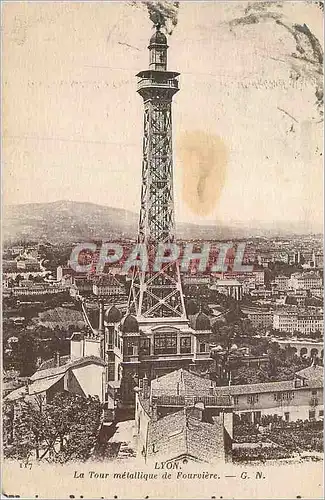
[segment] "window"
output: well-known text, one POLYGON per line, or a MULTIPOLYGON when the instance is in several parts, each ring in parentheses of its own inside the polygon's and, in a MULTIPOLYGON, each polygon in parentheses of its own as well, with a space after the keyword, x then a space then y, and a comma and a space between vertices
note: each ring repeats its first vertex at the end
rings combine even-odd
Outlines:
POLYGON ((285 400, 290 400, 294 398, 294 392, 292 391, 286 391, 288 392, 283 392, 282 395, 282 399, 285 400))
POLYGON ((292 391, 286 391, 284 392, 274 393, 274 401, 289 401, 293 399, 294 399, 294 392, 292 391))
POLYGON ((315 412, 314 410, 310 410, 309 413, 309 420, 314 420, 315 418, 315 412))
POLYGON ((150 339, 146 339, 148 338, 144 339, 140 339, 139 354, 142 355, 150 355, 150 339))
POLYGON ((129 356, 132 355, 133 355, 133 344, 131 340, 127 340, 125 344, 124 342, 124 354, 129 356))
POLYGON ((317 389, 316 391, 315 389, 311 391, 311 393, 313 396, 317 396, 317 389))
POLYGON ((261 411, 256 411, 254 412, 253 413, 253 421, 255 424, 260 422, 261 420, 261 411))
POLYGON ((323 417, 324 415, 324 411, 323 410, 319 410, 319 417, 323 417))
POLYGON ((203 341, 203 343, 200 343, 200 352, 202 353, 206 352, 206 345, 203 341))
POLYGON ((239 403, 239 396, 234 396, 233 399, 234 405, 238 405, 239 403))
POLYGON ((159 334, 155 334, 154 341, 154 350, 155 354, 176 354, 177 352, 177 333, 163 333, 159 334))
POLYGON ((248 395, 247 398, 247 403, 250 404, 254 404, 258 403, 258 398, 259 400, 258 394, 251 394, 253 395, 248 395))
POLYGON ((112 348, 113 346, 113 331, 109 329, 108 334, 108 348, 112 348))
POLYGON ((191 353, 191 337, 181 337, 180 342, 180 352, 183 353, 191 353))
POLYGON ((287 422, 289 422, 290 414, 289 412, 285 412, 284 415, 286 423, 287 422))

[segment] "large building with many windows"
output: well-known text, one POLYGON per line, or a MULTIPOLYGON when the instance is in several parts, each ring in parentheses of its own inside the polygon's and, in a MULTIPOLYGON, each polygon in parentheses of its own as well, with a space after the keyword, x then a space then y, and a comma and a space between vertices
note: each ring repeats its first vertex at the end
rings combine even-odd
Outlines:
POLYGON ((301 310, 297 309, 286 309, 275 311, 273 315, 273 328, 279 332, 288 333, 292 333, 296 332, 307 336, 314 333, 323 331, 323 313, 320 309, 310 308, 303 310, 301 310))
POLYGON ((295 273, 291 275, 291 287, 295 290, 310 290, 314 288, 318 288, 322 286, 322 279, 319 273, 314 271, 309 271, 311 272, 295 273))

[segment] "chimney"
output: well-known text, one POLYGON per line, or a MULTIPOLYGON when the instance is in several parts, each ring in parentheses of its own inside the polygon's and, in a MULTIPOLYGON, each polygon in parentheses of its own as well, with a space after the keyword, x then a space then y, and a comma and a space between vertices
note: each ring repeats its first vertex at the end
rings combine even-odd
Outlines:
POLYGON ((149 383, 146 373, 142 381, 142 390, 144 400, 149 398, 149 383))
POLYGON ((197 420, 201 421, 203 420, 204 404, 203 402, 197 402, 193 407, 189 408, 188 413, 188 415, 197 420))
POLYGON ((57 351, 55 351, 54 356, 54 365, 55 367, 59 367, 60 365, 60 353, 57 351))
POLYGON ((302 383, 301 379, 297 377, 294 380, 294 387, 296 388, 301 387, 302 383))
POLYGON ((84 356, 84 335, 79 332, 74 332, 71 337, 70 340, 70 357, 72 361, 76 359, 79 359, 84 356))
POLYGON ((156 422, 158 420, 158 416, 157 405, 156 401, 153 401, 151 409, 151 420, 152 422, 156 422))
POLYGON ((25 382, 25 386, 27 394, 29 394, 29 390, 30 380, 29 378, 26 378, 25 382))
POLYGON ((103 300, 100 300, 99 303, 99 321, 98 332, 99 334, 103 334, 104 332, 104 305, 103 300))

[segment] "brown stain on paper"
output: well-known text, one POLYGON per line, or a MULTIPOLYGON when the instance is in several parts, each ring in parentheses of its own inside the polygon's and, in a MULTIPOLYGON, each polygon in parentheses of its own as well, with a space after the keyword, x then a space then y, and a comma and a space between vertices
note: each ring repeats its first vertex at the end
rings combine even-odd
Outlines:
POLYGON ((183 166, 182 177, 182 197, 187 206, 192 212, 200 216, 205 216, 213 213, 219 201, 225 181, 227 166, 227 150, 223 141, 219 136, 199 131, 185 132, 180 139, 179 144, 179 150, 183 166))

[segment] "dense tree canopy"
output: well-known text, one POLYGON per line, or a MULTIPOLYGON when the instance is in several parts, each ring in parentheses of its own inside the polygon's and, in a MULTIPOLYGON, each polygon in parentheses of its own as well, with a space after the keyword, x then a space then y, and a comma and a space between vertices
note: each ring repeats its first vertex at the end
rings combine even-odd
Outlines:
POLYGON ((102 405, 97 397, 84 398, 75 394, 65 393, 58 393, 49 403, 45 402, 44 397, 39 396, 33 401, 24 401, 14 408, 13 403, 7 404, 4 410, 6 442, 4 448, 5 457, 23 460, 27 460, 33 457, 37 459, 63 463, 73 460, 83 461, 88 459, 97 442, 100 429, 102 409, 102 405), (13 409, 16 413, 13 421, 13 409))

